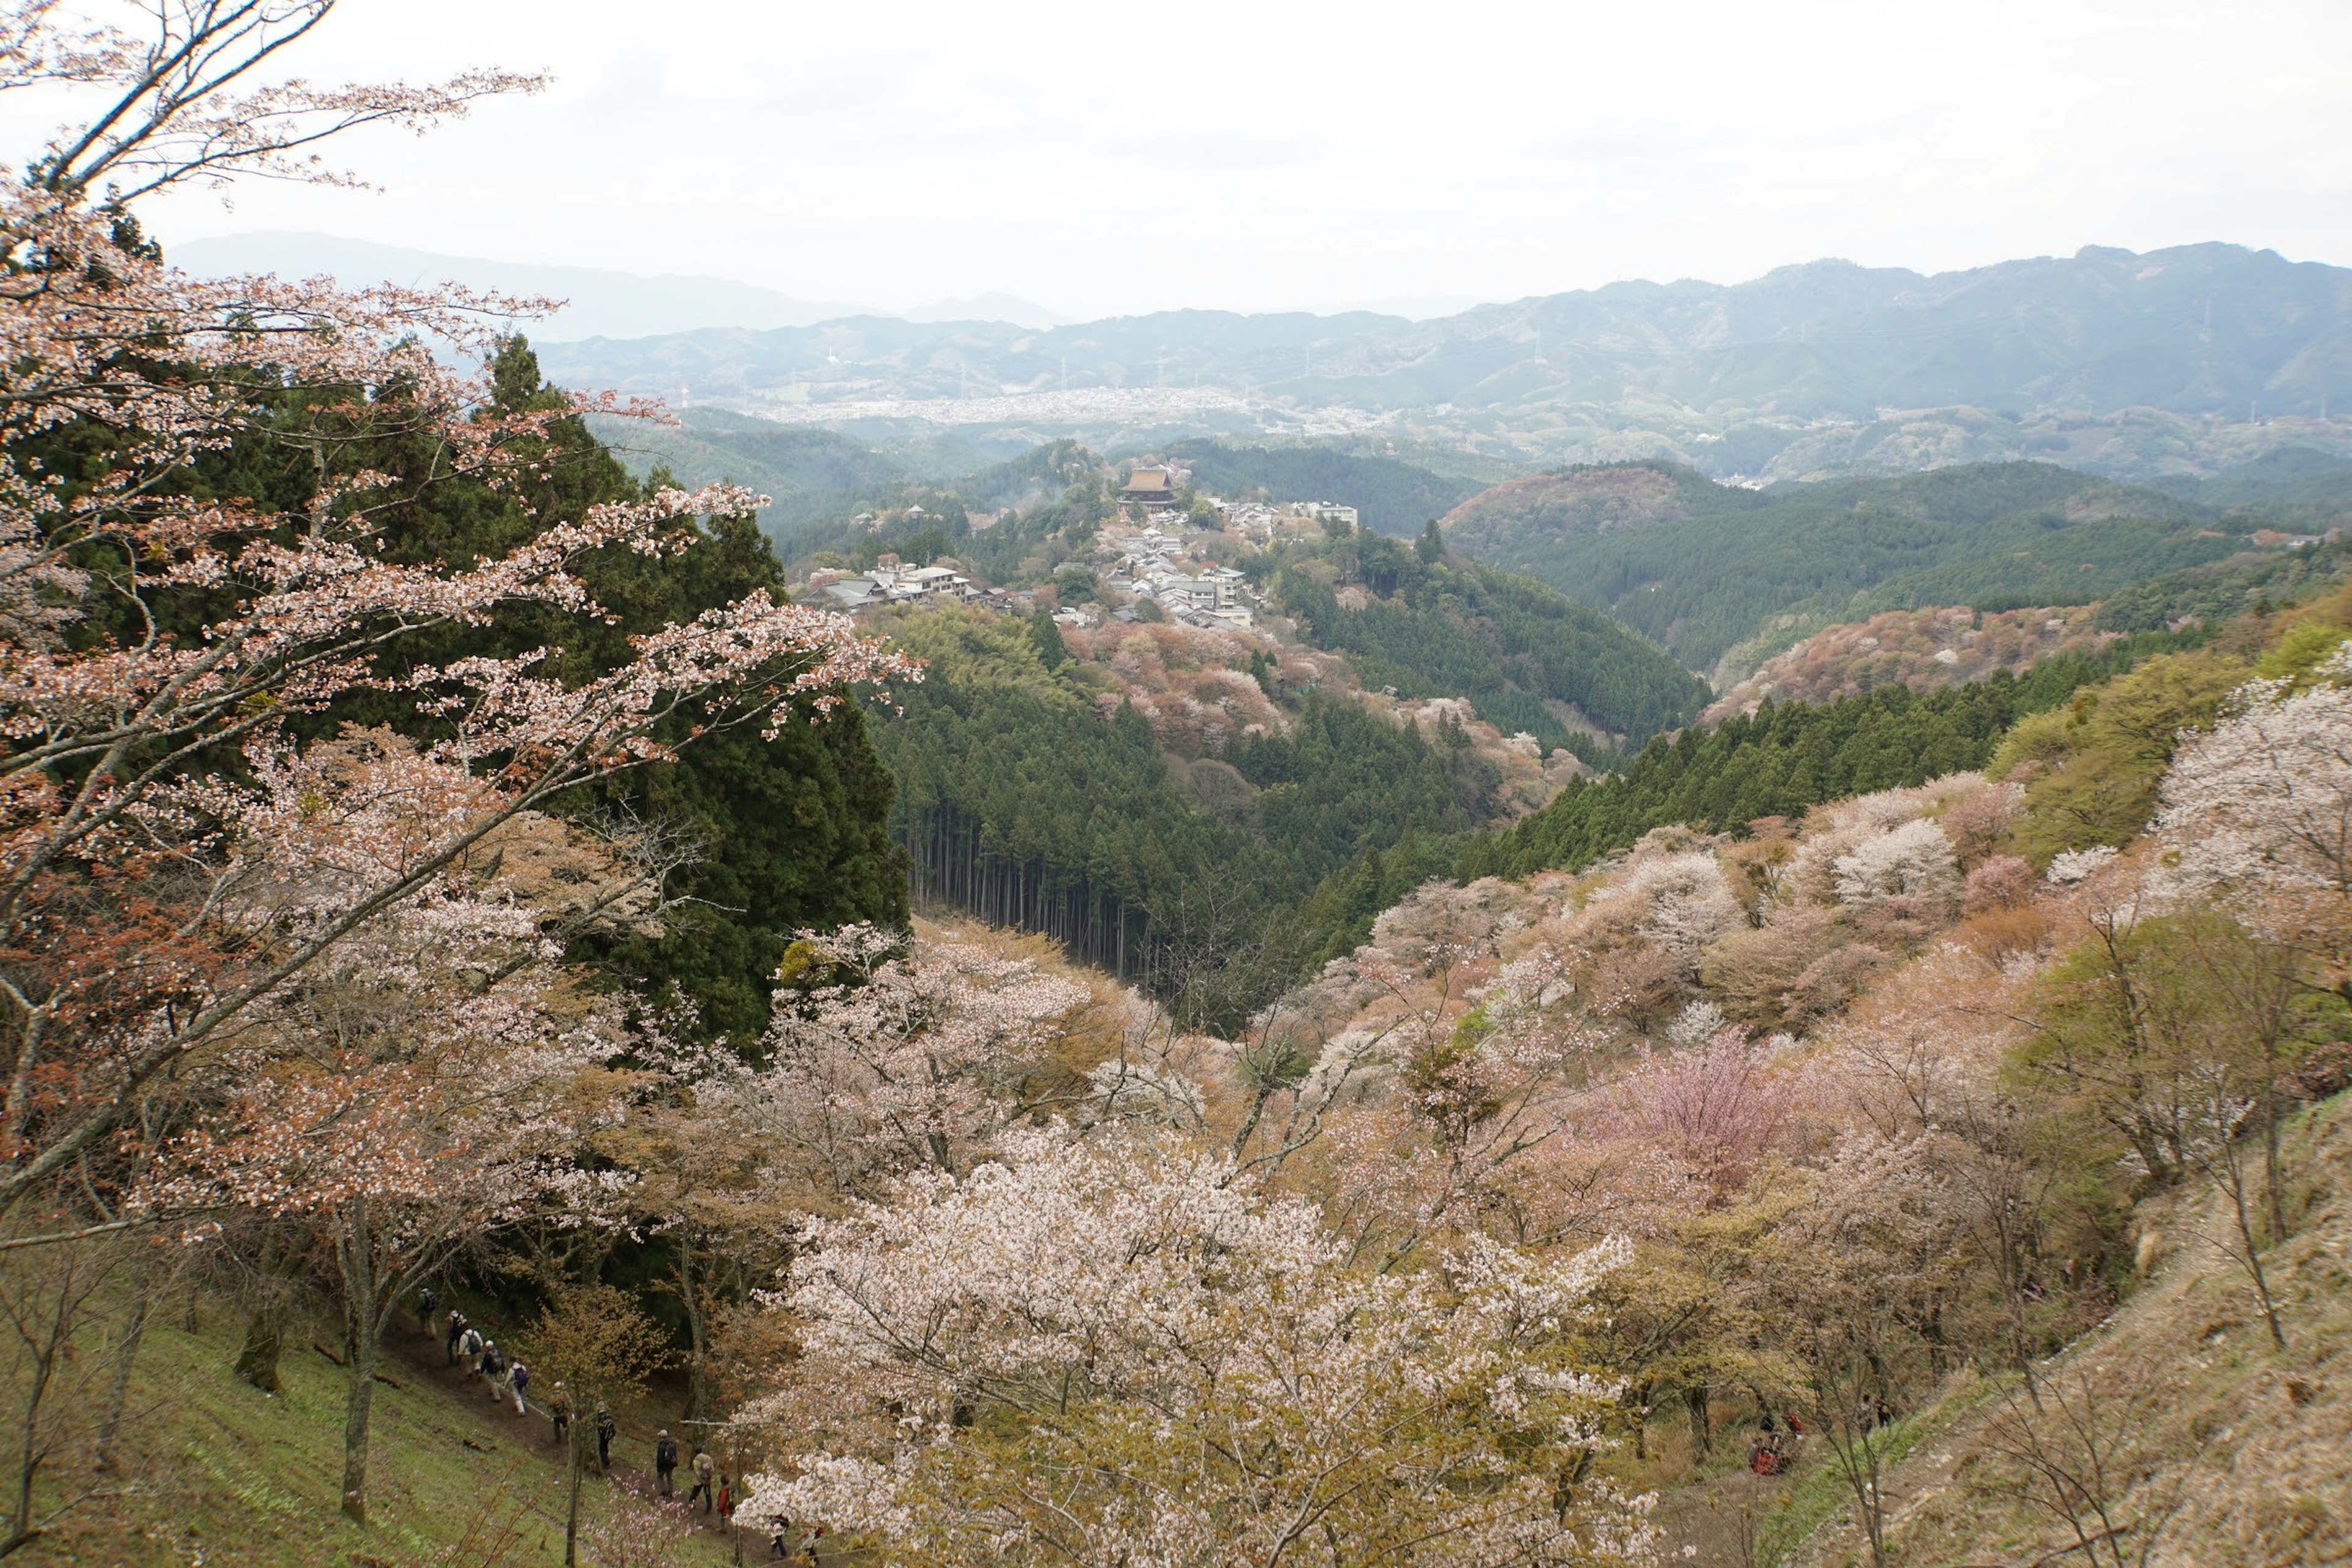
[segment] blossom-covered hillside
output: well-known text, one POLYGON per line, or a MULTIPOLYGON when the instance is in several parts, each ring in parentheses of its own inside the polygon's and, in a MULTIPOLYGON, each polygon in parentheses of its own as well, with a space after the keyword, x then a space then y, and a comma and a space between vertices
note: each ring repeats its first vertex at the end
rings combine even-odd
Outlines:
POLYGON ((1900 683, 1920 692, 1984 679, 1998 669, 2018 674, 2054 654, 2094 654, 2118 635, 2099 629, 2095 605, 1985 612, 1960 605, 1928 609, 1885 611, 1864 621, 1828 627, 1768 659, 1704 710, 1699 721, 1710 724, 1736 713, 1753 713, 1764 700, 1818 704, 1900 683))

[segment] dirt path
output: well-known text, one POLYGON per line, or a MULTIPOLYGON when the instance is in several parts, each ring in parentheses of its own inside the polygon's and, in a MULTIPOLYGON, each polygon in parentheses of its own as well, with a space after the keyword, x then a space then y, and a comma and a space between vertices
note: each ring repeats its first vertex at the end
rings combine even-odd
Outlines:
MULTIPOLYGON (((566 1446, 554 1436, 551 1415, 540 1400, 526 1395, 527 1414, 516 1415, 511 1392, 502 1388, 493 1393, 486 1380, 464 1366, 449 1364, 445 1336, 418 1331, 413 1315, 404 1315, 404 1321, 387 1332, 383 1347, 387 1360, 398 1363, 388 1374, 437 1387, 453 1398, 490 1406, 501 1427, 511 1424, 511 1447, 544 1464, 551 1474, 549 1484, 561 1500, 566 1446)), ((635 1431, 635 1422, 621 1425, 609 1472, 600 1472, 593 1458, 593 1407, 582 1416, 581 1437, 589 1449, 583 1477, 591 1483, 599 1479, 644 1498, 658 1497, 656 1479, 650 1463, 634 1463, 625 1456, 633 1446, 650 1454, 655 1439, 654 1430, 635 1431)), ((746 1524, 740 1531, 740 1550, 744 1562, 771 1561, 767 1539, 746 1524)), ((706 1514, 698 1501, 692 1519, 698 1531, 721 1542, 730 1540, 729 1527, 713 1508, 706 1514)), ((674 1496, 683 1504, 690 1486, 691 1444, 682 1443, 682 1461, 674 1496)))

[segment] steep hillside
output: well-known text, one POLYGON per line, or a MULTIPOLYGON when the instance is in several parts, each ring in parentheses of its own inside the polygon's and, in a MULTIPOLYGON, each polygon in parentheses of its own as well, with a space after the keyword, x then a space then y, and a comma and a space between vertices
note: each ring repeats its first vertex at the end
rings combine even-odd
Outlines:
POLYGON ((2101 630, 2096 607, 1977 611, 1964 605, 1882 613, 1864 621, 1828 627, 1765 661, 1702 712, 1701 722, 1716 722, 1735 713, 1753 714, 1763 700, 1822 704, 1899 683, 1915 691, 1936 690, 1984 679, 1998 669, 2019 675, 2041 660, 2062 654, 2089 655, 2122 633, 2101 630))
POLYGON ((1449 540, 1498 564, 1528 573, 1654 637, 1696 668, 1710 668, 1732 647, 1768 632, 1792 641, 1813 628, 1882 609, 1966 602, 1986 607, 2086 604, 2126 584, 2247 551, 2255 524, 2164 495, 2043 464, 1965 466, 1900 478, 1844 479, 1749 492, 1655 466, 1582 470, 1499 487, 1466 503, 1448 518, 1449 540))
MULTIPOLYGON (((2283 1152, 2295 1181, 2300 1232, 2270 1262, 2288 1349, 2275 1349, 2251 1301, 2245 1269, 2230 1254, 2228 1197, 2209 1188, 2146 1204, 2135 1222, 2152 1276, 2107 1321, 2038 1367, 2044 1408, 2015 1385, 1961 1376, 1920 1417, 1933 1434, 1885 1473, 1886 1547, 1894 1561, 1942 1563, 2062 1563, 2090 1555, 2157 1568, 2321 1564, 2352 1559, 2352 1510, 2346 1506, 2345 1477, 2352 1473, 2352 1394, 2339 1364, 2352 1316, 2352 1103, 2341 1095, 2311 1110, 2285 1132, 2283 1152), (2088 1482, 2069 1498, 2043 1466, 2088 1482)), ((1833 1516, 1788 1560, 1792 1568, 1836 1568, 1865 1559, 1850 1511, 1833 1516)))
MULTIPOLYGON (((310 1342, 333 1338, 325 1325, 290 1324, 276 1394, 264 1393, 232 1373, 246 1321, 235 1303, 208 1290, 175 1291, 149 1308, 113 1469, 92 1476, 84 1451, 62 1445, 42 1479, 41 1500, 54 1507, 93 1483, 98 1495, 63 1511, 15 1560, 41 1568, 179 1568, 207 1563, 249 1568, 551 1568, 563 1563, 566 1496, 562 1454, 542 1413, 517 1417, 509 1402, 490 1399, 481 1381, 443 1366, 444 1351, 406 1326, 395 1331, 374 1402, 373 1495, 367 1526, 350 1524, 336 1507, 343 1455, 346 1375, 310 1342)), ((613 1480, 590 1475, 583 1485, 583 1561, 618 1567, 656 1562, 695 1568, 734 1561, 727 1538, 636 1507, 639 1489, 648 1489, 652 1436, 667 1413, 624 1405, 613 1480)), ((95 1377, 113 1359, 93 1332, 81 1377, 95 1377)))

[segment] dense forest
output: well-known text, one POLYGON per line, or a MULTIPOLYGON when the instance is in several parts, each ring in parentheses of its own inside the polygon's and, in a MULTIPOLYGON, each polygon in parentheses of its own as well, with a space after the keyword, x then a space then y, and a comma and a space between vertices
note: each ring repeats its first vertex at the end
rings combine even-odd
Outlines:
POLYGON ((1653 742, 1622 772, 1592 781, 1576 779, 1544 810, 1468 847, 1457 865, 1460 877, 1525 877, 1552 868, 1576 868, 1633 844, 1652 829, 1677 823, 1717 833, 1742 833, 1762 819, 1794 820, 1812 807, 1853 795, 1916 785, 1944 774, 1981 768, 2017 720, 2063 703, 2080 687, 2113 677, 2149 653, 2177 646, 2179 639, 2160 634, 2112 644, 2100 655, 2054 657, 2016 678, 2002 670, 1983 681, 1923 695, 1899 684, 1821 706, 1765 702, 1754 715, 1735 715, 1711 730, 1691 729, 1653 742))
POLYGON ((1777 628, 1787 640, 1822 624, 1862 618, 1879 609, 1962 604, 1986 608, 2089 603, 2147 577, 2202 565, 2247 550, 2253 523, 2177 499, 2038 463, 1967 465, 1911 476, 1777 486, 1759 493, 1710 485, 1693 475, 1676 475, 1675 510, 1629 526, 1556 528, 1538 518, 1523 527, 1501 512, 1454 522, 1451 531, 1460 546, 1500 565, 1537 575, 1580 602, 1613 613, 1703 670, 1733 647, 1777 628))
POLYGON ((1482 717, 1504 731, 1531 732, 1546 751, 1559 746, 1593 760, 1608 754, 1620 736, 1637 745, 1654 733, 1685 723, 1706 701, 1708 689, 1654 645, 1541 584, 1444 552, 1433 527, 1411 549, 1365 531, 1292 547, 1271 574, 1272 593, 1312 642, 1349 654, 1368 686, 1391 685, 1402 697, 1466 696, 1482 717), (1344 607, 1327 578, 1360 586, 1369 595, 1360 608, 1344 607))
POLYGON ((962 910, 1057 937, 1075 954, 1193 1009, 1203 1022, 1231 1023, 1295 978, 1299 965, 1328 944, 1329 932, 1301 924, 1301 902, 1367 847, 1387 847, 1412 835, 1463 835, 1490 814, 1492 780, 1467 749, 1428 744, 1414 726, 1399 727, 1349 701, 1302 696, 1284 734, 1236 738, 1196 759, 1164 753, 1144 721, 1124 702, 1105 716, 1028 623, 982 615, 935 612, 904 619, 898 635, 929 661, 924 683, 904 693, 905 712, 876 729, 878 746, 901 781, 890 823, 908 861, 918 905, 962 910))
POLYGON ((1194 489, 1237 500, 1261 493, 1271 501, 1321 500, 1354 507, 1363 526, 1393 537, 1408 538, 1475 492, 1478 487, 1393 458, 1350 454, 1318 446, 1286 447, 1236 447, 1203 438, 1175 443, 1160 455, 1187 465, 1194 489))

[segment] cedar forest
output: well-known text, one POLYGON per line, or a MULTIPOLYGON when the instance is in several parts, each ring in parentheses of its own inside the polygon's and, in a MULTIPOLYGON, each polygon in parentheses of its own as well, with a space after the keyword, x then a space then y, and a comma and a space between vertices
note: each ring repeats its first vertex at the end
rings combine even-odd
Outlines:
POLYGON ((1191 441, 1114 462, 1069 439, 923 481, 839 438, 703 422, 801 488, 782 499, 624 460, 614 435, 662 411, 548 382, 513 321, 543 301, 182 273, 141 223, 142 200, 205 181, 336 179, 310 149, 359 126, 426 127, 539 79, 475 70, 425 88, 264 79, 332 5, 162 0, 134 37, 24 0, 0 20, 6 85, 104 100, 2 182, 0 473, 0 1554, 38 1563, 713 1563, 745 1551, 822 1564, 1626 1568, 1647 1563, 2326 1562, 2352 1542, 2341 1491, 2251 1509, 2220 1479, 2336 1422, 2352 987, 2352 582, 2339 545, 2261 546, 2269 514, 2017 463, 1751 493, 1640 464, 1486 489, 1384 456, 1191 441), (1187 624, 1102 570, 1123 466, 1185 464, 1171 526, 1249 587, 1254 624, 1187 624), (818 584, 890 555, 971 572, 1000 602, 831 611, 818 584), (1705 721, 1718 661, 1834 684, 1901 612, 1952 647, 1817 701, 1776 698, 1765 672, 1705 721), (1360 512, 1244 538, 1210 497, 1299 500, 1359 485, 1360 512), (2109 1355, 2199 1268, 2198 1354, 2109 1355), (1583 527, 1577 486, 1633 487, 1674 510, 1649 526, 1583 527), (2020 609, 2060 652, 1963 659, 2020 609))

